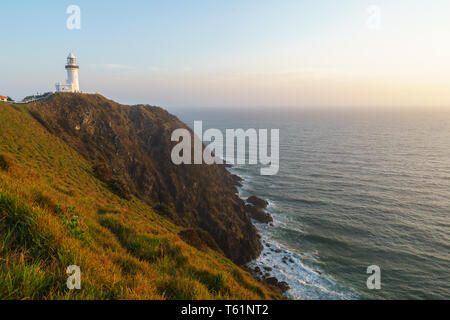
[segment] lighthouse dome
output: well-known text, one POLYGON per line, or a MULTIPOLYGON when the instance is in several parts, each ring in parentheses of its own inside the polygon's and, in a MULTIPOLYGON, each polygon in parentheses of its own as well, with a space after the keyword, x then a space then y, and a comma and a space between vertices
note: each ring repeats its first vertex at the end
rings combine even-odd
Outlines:
POLYGON ((68 57, 67 58, 67 62, 66 69, 67 67, 72 68, 78 68, 75 56, 73 53, 70 53, 68 57))

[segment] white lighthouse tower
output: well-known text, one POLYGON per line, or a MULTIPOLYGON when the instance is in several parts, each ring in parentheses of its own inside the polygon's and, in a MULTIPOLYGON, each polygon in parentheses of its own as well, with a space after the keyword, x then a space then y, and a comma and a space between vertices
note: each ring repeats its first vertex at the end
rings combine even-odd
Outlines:
POLYGON ((79 85, 78 74, 79 66, 77 65, 76 58, 73 53, 70 53, 67 59, 67 63, 65 67, 67 71, 68 75, 67 84, 72 86, 72 92, 79 92, 79 85))
POLYGON ((67 58, 67 63, 65 67, 67 71, 67 79, 66 84, 62 84, 60 83, 56 84, 56 91, 59 92, 80 92, 79 86, 78 73, 79 67, 77 64, 75 55, 71 52, 67 58))

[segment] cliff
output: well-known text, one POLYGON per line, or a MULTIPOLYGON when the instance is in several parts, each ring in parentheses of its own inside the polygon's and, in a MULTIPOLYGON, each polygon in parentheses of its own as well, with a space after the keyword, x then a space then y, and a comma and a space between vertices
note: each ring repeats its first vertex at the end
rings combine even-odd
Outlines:
POLYGON ((257 255, 260 249, 258 236, 235 193, 234 180, 222 166, 173 166, 170 160, 170 134, 174 128, 185 127, 179 120, 160 108, 145 106, 123 106, 96 95, 58 94, 45 101, 26 105, 0 104, 0 299, 257 299, 280 298, 280 290, 258 281, 238 265, 257 255), (66 286, 68 265, 77 265, 81 267, 82 289, 71 291, 66 286))
POLYGON ((242 264, 248 262, 259 254, 262 248, 257 233, 246 212, 244 204, 236 194, 234 179, 222 165, 173 165, 170 156, 173 145, 170 138, 173 131, 178 128, 188 128, 184 123, 161 108, 141 105, 133 106, 124 106, 98 95, 72 94, 56 94, 48 100, 31 106, 29 111, 51 133, 61 138, 91 163, 96 168, 98 175, 104 182, 115 181, 126 196, 128 192, 158 209, 164 214, 175 212, 179 219, 175 219, 178 223, 186 226, 197 227, 207 232, 227 256, 237 263, 242 264))

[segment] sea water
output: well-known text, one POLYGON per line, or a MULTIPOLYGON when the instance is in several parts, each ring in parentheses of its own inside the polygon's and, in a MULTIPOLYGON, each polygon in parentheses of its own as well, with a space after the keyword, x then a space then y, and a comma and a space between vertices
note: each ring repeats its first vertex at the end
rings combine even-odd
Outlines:
POLYGON ((286 294, 293 299, 450 299, 450 112, 439 110, 384 110, 373 111, 332 109, 328 110, 298 109, 206 109, 185 108, 171 111, 191 127, 194 120, 202 120, 205 128, 231 129, 244 128, 280 129, 280 169, 278 175, 261 177, 258 166, 242 165, 233 167, 229 170, 245 179, 239 191, 242 198, 254 195, 269 200, 268 210, 274 218, 274 226, 255 223, 264 240, 264 250, 260 257, 248 265, 253 268, 257 266, 279 280, 288 282, 291 288, 286 294), (377 265, 381 270, 381 290, 369 290, 367 286, 367 267, 377 265))

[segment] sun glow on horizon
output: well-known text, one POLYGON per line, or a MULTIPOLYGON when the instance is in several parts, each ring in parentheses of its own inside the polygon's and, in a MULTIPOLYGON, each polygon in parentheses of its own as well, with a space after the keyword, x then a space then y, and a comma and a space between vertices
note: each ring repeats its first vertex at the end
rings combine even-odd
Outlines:
POLYGON ((450 48, 449 1, 437 0, 430 3, 418 0, 348 0, 337 3, 333 0, 307 1, 228 1, 221 4, 203 1, 191 6, 182 1, 163 4, 157 2, 137 1, 127 4, 94 3, 82 0, 78 2, 82 12, 82 28, 78 31, 65 30, 65 5, 45 0, 28 12, 11 3, 6 5, 9 14, 0 21, 0 32, 8 47, 0 56, 0 67, 3 75, 0 79, 1 94, 20 98, 31 93, 51 90, 54 81, 64 74, 58 59, 72 49, 79 56, 81 89, 86 92, 98 92, 124 103, 148 103, 166 106, 284 106, 291 107, 334 106, 417 106, 450 107, 450 48), (372 7, 379 11, 377 28, 371 28, 372 7), (28 56, 30 46, 37 48, 31 62, 28 56))

